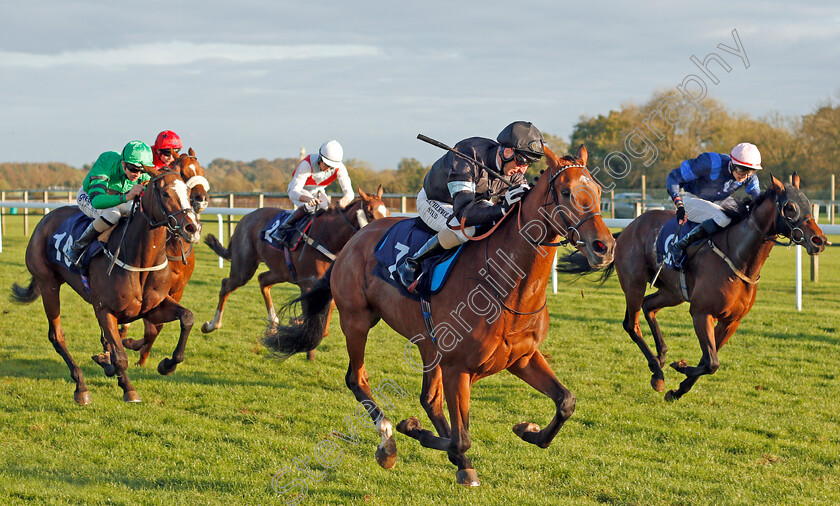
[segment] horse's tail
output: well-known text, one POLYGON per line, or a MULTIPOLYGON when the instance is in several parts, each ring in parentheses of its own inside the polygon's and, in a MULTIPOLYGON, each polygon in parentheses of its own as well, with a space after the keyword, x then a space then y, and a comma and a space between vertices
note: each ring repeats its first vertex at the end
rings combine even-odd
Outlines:
POLYGON ((284 305, 281 312, 286 314, 293 305, 302 302, 301 306, 304 310, 299 322, 288 326, 278 325, 274 328, 267 331, 262 341, 265 346, 285 358, 297 353, 310 351, 316 348, 322 340, 330 310, 333 297, 331 292, 330 281, 332 267, 331 265, 322 278, 308 291, 284 305))
POLYGON ((22 303, 32 303, 40 296, 40 292, 34 282, 34 278, 33 277, 27 287, 23 287, 14 282, 11 289, 12 291, 12 299, 17 302, 22 303))
MULTIPOLYGON (((615 263, 611 262, 607 267, 598 269, 591 267, 584 254, 576 250, 558 258, 556 271, 560 273, 582 276, 597 272, 601 272, 595 281, 601 284, 605 283, 613 273, 615 268, 615 263)), ((620 232, 612 235, 617 238, 620 232)))
POLYGON ((231 254, 229 249, 225 248, 219 240, 211 233, 205 237, 204 241, 216 254, 222 258, 231 261, 231 254))

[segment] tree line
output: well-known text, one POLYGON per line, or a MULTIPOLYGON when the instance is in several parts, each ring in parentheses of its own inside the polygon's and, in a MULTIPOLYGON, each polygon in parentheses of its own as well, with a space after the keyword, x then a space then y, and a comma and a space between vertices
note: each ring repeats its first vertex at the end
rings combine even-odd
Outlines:
MULTIPOLYGON (((546 133, 546 140, 554 152, 563 156, 584 143, 590 155, 589 167, 598 181, 607 187, 639 188, 644 174, 649 188, 663 188, 667 174, 684 160, 706 151, 728 153, 738 142, 751 142, 760 148, 764 170, 785 179, 795 171, 800 174, 805 189, 827 189, 840 153, 840 108, 829 100, 816 106, 812 112, 801 116, 786 117, 774 112, 759 118, 728 110, 721 102, 708 97, 700 104, 687 101, 675 90, 656 91, 644 104, 628 103, 605 114, 579 117, 568 142, 557 136, 546 133)), ((294 170, 299 162, 298 158, 259 159, 247 162, 218 158, 203 167, 214 191, 245 192, 252 191, 285 192, 294 170)), ((86 165, 80 170, 63 163, 0 163, 0 189, 78 188, 91 165, 86 165)), ((354 186, 373 192, 381 184, 388 193, 415 193, 422 187, 423 179, 429 168, 414 158, 403 158, 396 168, 376 171, 365 160, 349 159, 345 161, 354 186)), ((527 174, 531 180, 546 165, 542 160, 530 168, 527 174)))

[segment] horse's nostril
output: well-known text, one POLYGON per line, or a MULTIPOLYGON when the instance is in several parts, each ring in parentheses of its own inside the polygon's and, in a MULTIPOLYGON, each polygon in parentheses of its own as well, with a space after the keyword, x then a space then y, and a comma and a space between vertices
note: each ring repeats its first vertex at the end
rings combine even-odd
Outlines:
POLYGON ((184 227, 184 228, 187 233, 192 234, 196 233, 197 229, 193 224, 189 224, 184 227))
POLYGON ((813 244, 816 246, 821 246, 825 243, 824 242, 822 238, 818 236, 814 236, 811 240, 812 244, 813 244))
POLYGON ((597 240, 592 243, 593 247, 594 250, 598 253, 605 253, 607 249, 606 245, 601 241, 597 240))

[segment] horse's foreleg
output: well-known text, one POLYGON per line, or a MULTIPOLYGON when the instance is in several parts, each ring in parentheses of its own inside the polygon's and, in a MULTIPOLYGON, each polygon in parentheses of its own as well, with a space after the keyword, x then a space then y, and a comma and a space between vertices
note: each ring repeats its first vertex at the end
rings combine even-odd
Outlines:
POLYGON ((518 423, 513 429, 516 434, 525 441, 536 445, 542 448, 547 448, 565 422, 573 414, 575 407, 575 396, 559 382, 545 359, 540 352, 536 351, 527 361, 520 360, 508 369, 513 374, 554 401, 556 410, 554 418, 542 431, 538 425, 528 422, 518 423))
POLYGON ((115 369, 111 361, 111 352, 105 339, 104 333, 100 328, 100 339, 103 349, 102 353, 91 357, 93 361, 102 367, 106 376, 111 377, 116 373, 115 369))
POLYGON ((279 322, 273 303, 270 291, 273 285, 284 281, 283 277, 269 270, 258 275, 258 279, 261 293, 263 297, 267 312, 268 323, 270 326, 277 325, 279 322))
POLYGON ((444 396, 441 375, 441 370, 439 366, 424 371, 422 387, 420 397, 420 402, 438 433, 438 436, 428 430, 422 428, 420 421, 414 416, 400 422, 397 426, 398 431, 419 441, 422 446, 439 450, 447 450, 450 444, 451 429, 443 411, 444 396))
POLYGON ((684 359, 671 364, 672 368, 687 376, 678 389, 666 393, 665 400, 670 401, 678 399, 692 388, 701 375, 714 374, 719 366, 715 333, 712 315, 699 313, 693 315, 693 324, 700 343, 702 354, 701 360, 696 367, 689 367, 684 359))
POLYGON ((450 441, 447 451, 450 462, 457 466, 456 479, 457 483, 466 486, 479 486, 480 482, 475 469, 465 454, 472 444, 469 434, 469 413, 471 389, 471 378, 468 372, 464 370, 444 370, 442 376, 444 392, 452 426, 450 436, 450 441))
POLYGON ((642 352, 647 361, 649 369, 652 374, 650 384, 655 391, 660 392, 664 390, 664 375, 658 358, 654 355, 641 333, 641 328, 639 322, 639 315, 641 308, 641 303, 642 297, 632 297, 626 294, 626 306, 625 317, 623 323, 623 327, 634 342, 642 352))
POLYGON ((192 312, 182 306, 168 295, 158 306, 147 313, 144 318, 154 325, 160 325, 170 321, 179 320, 180 324, 180 333, 178 342, 171 358, 166 358, 162 359, 158 366, 158 372, 163 375, 171 374, 176 368, 178 364, 184 361, 185 348, 189 334, 194 324, 194 316, 192 312))
POLYGON ((111 362, 114 368, 118 381, 119 386, 124 390, 124 402, 140 402, 140 398, 132 385, 126 372, 128 364, 127 356, 120 340, 117 321, 116 317, 111 313, 101 308, 96 311, 96 316, 103 333, 105 345, 110 352, 111 362))
POLYGON ((62 357, 69 369, 72 380, 76 383, 76 388, 74 394, 74 401, 81 405, 86 405, 91 403, 91 397, 81 369, 73 359, 68 350, 66 345, 65 336, 60 320, 60 300, 58 287, 45 287, 42 285, 40 289, 43 303, 49 326, 48 337, 56 352, 62 357))
POLYGON ((665 357, 668 349, 656 317, 657 312, 664 307, 670 307, 678 305, 683 302, 683 298, 671 292, 666 290, 661 289, 654 293, 645 297, 642 304, 642 311, 647 321, 652 333, 655 342, 657 353, 657 357, 660 367, 665 365, 665 357))

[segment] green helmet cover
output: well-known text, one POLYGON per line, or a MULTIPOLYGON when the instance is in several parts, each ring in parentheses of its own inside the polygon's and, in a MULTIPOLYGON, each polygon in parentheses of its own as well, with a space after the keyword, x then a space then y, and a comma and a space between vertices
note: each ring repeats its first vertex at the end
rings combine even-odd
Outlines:
POLYGON ((140 165, 148 167, 154 166, 152 150, 144 141, 134 140, 127 143, 122 152, 122 159, 126 162, 135 165, 140 165))

